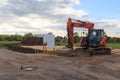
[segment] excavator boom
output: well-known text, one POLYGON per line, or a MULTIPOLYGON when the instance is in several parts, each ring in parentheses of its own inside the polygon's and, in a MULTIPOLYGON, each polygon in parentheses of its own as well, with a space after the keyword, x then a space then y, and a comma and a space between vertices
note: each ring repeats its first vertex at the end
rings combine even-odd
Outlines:
POLYGON ((94 28, 94 24, 93 23, 85 22, 78 20, 73 19, 69 18, 68 19, 67 23, 67 27, 68 39, 68 48, 74 49, 73 48, 73 41, 74 43, 73 34, 74 30, 72 29, 75 27, 82 28, 86 28, 90 30, 92 30, 94 28), (74 20, 75 22, 72 21, 74 20))

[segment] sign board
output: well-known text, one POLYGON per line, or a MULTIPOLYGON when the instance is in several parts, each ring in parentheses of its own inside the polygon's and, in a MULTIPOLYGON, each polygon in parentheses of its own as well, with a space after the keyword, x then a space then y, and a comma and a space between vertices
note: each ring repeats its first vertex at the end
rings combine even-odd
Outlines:
POLYGON ((43 36, 43 42, 46 43, 47 43, 47 48, 54 48, 55 46, 55 37, 56 36, 47 34, 43 36))

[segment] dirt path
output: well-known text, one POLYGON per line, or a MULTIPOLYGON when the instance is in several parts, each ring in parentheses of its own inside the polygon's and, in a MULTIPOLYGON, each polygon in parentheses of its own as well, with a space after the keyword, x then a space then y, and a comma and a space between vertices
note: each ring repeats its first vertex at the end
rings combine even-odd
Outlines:
POLYGON ((40 54, 26 54, 15 52, 10 51, 5 49, 0 49, 0 80, 119 80, 120 78, 120 50, 113 50, 113 53, 115 54, 109 55, 96 55, 92 56, 86 55, 82 55, 78 57, 63 57, 54 55, 40 54), (25 66, 36 67, 38 68, 32 71, 26 71, 23 69, 21 69, 21 66, 25 66))

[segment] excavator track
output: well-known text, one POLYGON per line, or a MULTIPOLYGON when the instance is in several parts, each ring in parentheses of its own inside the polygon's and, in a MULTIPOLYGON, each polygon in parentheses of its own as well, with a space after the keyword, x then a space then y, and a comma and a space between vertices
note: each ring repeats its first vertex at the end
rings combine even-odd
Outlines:
POLYGON ((99 54, 111 54, 111 49, 109 48, 90 48, 89 51, 90 55, 99 54))
POLYGON ((83 55, 83 53, 86 54, 92 55, 99 54, 103 54, 101 55, 106 54, 111 54, 111 49, 109 48, 91 48, 87 49, 83 48, 77 48, 73 50, 74 49, 64 48, 56 50, 57 57, 58 56, 69 56, 67 57, 80 56, 82 52, 83 55))

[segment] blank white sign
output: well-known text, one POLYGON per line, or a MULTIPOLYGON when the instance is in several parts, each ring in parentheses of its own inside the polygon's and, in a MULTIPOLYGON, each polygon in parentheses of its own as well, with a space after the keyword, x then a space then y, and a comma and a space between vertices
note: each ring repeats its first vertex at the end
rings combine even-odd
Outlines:
POLYGON ((43 36, 43 39, 44 43, 47 43, 47 48, 54 48, 55 46, 55 37, 56 36, 47 34, 43 36))

